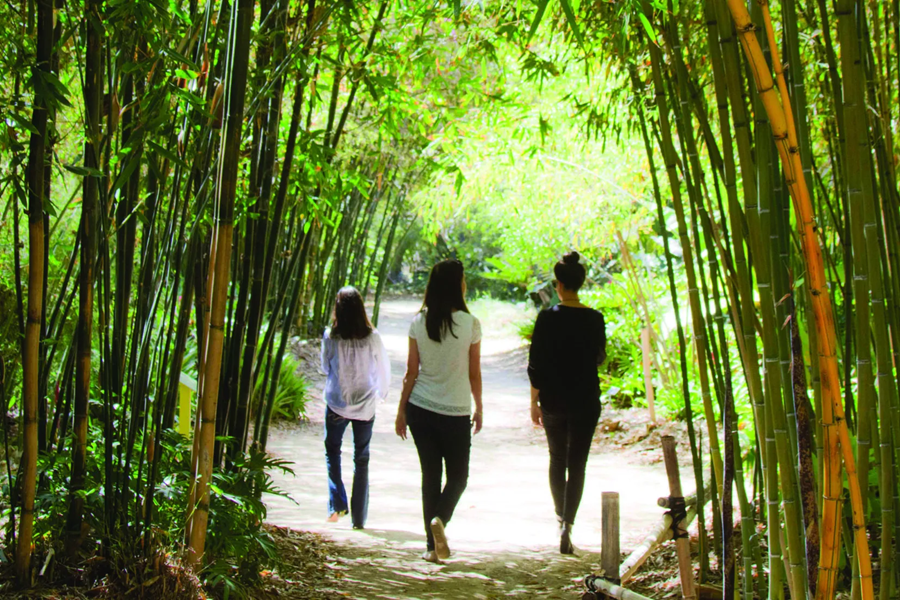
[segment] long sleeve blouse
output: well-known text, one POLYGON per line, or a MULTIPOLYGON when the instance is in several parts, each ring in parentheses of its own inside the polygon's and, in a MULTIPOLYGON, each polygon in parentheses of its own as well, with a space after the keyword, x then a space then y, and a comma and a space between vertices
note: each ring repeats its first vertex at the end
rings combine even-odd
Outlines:
POLYGON ((600 391, 598 367, 606 359, 606 339, 604 318, 600 312, 589 308, 558 305, 540 312, 535 324, 529 356, 528 374, 533 387, 539 390, 539 401, 542 409, 548 412, 572 412, 582 408, 595 407, 599 401, 600 391))
POLYGON ((390 382, 390 360, 380 335, 375 329, 365 338, 348 340, 331 337, 330 330, 325 333, 322 341, 321 362, 322 368, 326 375, 325 400, 331 410, 345 418, 353 420, 371 420, 375 415, 376 407, 379 401, 387 396, 390 382))

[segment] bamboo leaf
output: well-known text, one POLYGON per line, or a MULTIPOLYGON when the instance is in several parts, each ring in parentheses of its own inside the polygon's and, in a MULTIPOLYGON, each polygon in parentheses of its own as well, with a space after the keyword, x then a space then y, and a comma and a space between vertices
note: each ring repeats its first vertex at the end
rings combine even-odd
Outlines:
POLYGON ((569 25, 572 31, 572 33, 582 50, 582 51, 586 52, 585 43, 577 24, 576 17, 569 0, 560 0, 560 3, 569 25))
POLYGON ((643 26, 647 34, 650 39, 654 44, 658 44, 656 34, 647 16, 640 12, 638 15, 643 26))
POLYGON ((129 159, 116 178, 113 185, 110 190, 110 195, 115 194, 129 179, 140 162, 140 155, 136 153, 131 153, 129 159))
POLYGON ((94 168, 85 167, 81 166, 69 165, 63 165, 65 169, 76 175, 83 177, 91 176, 100 178, 104 176, 102 172, 94 168))
POLYGON ((152 140, 148 140, 148 144, 151 150, 172 162, 181 166, 187 170, 189 167, 186 162, 179 157, 175 153, 152 140))
POLYGON ((8 118, 13 120, 19 129, 23 129, 33 134, 39 134, 38 130, 25 118, 13 112, 8 113, 8 118))
POLYGON ((541 22, 548 6, 550 0, 539 0, 536 14, 530 28, 526 41, 530 42, 541 22))

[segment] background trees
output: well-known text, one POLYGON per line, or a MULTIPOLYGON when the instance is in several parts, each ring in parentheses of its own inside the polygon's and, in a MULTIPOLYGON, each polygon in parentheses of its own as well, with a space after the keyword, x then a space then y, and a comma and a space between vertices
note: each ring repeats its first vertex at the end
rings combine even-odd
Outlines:
POLYGON ((434 65, 450 62, 465 44, 445 44, 444 36, 456 30, 450 8, 384 1, 376 6, 339 2, 273 0, 205 3, 109 2, 58 3, 46 1, 4 4, 2 192, 3 408, 23 414, 20 426, 4 428, 6 547, 14 548, 21 585, 34 576, 33 550, 42 557, 59 543, 61 556, 95 552, 139 565, 184 542, 209 581, 253 577, 272 548, 261 528, 266 508, 259 497, 273 490, 265 470, 287 466, 265 456, 268 424, 294 374, 286 349, 292 335, 319 336, 329 316, 331 296, 348 282, 372 291, 376 299, 384 292, 389 266, 409 227, 408 193, 434 171, 449 168, 432 142, 451 120, 483 102, 474 90, 492 78, 489 56, 479 69, 463 67, 452 81, 437 80, 426 95, 420 82, 435 77, 434 65), (197 380, 193 444, 174 433, 182 377, 197 380))

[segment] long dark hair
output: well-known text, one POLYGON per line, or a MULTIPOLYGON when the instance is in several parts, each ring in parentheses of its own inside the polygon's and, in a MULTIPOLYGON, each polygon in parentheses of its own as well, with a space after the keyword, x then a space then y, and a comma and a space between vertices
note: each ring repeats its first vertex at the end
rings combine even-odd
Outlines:
POLYGON ((370 335, 374 328, 368 318, 362 297, 357 289, 350 285, 339 290, 336 297, 331 332, 331 337, 347 340, 358 339, 363 339, 370 335))
POLYGON ((579 262, 580 256, 577 252, 572 251, 565 254, 561 260, 554 265, 554 273, 558 281, 569 291, 576 292, 581 288, 585 281, 586 277, 586 272, 584 266, 579 262))
POLYGON ((452 259, 439 262, 432 268, 426 288, 423 307, 428 337, 437 342, 441 342, 445 332, 456 337, 453 330, 454 322, 452 314, 454 310, 465 312, 469 312, 465 302, 462 287, 464 272, 463 264, 459 260, 452 259))

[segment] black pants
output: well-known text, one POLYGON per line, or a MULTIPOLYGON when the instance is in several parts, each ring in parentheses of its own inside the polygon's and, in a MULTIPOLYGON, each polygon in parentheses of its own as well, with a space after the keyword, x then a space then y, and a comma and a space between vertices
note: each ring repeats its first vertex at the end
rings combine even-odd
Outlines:
POLYGON ((471 441, 470 418, 466 416, 445 416, 411 404, 407 404, 407 421, 419 455, 422 477, 422 495, 423 513, 428 550, 434 550, 434 541, 430 526, 431 519, 438 516, 445 525, 449 522, 467 484, 471 441), (446 484, 441 488, 444 464, 446 464, 446 484))
POLYGON ((600 412, 598 403, 596 410, 583 411, 576 414, 543 412, 543 422, 548 442, 550 459, 549 470, 549 481, 557 516, 569 524, 574 523, 583 493, 587 460, 600 412))

